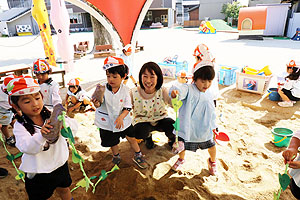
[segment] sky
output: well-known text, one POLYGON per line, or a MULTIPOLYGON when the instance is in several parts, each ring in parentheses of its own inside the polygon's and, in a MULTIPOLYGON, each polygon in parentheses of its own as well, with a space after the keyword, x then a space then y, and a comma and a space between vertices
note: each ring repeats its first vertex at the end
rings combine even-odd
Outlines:
POLYGON ((6 10, 8 9, 7 0, 0 0, 0 5, 1 9, 6 10))

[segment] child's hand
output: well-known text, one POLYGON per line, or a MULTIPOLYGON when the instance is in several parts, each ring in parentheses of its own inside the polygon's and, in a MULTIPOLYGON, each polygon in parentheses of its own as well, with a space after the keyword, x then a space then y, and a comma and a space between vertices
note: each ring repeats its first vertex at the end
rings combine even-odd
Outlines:
MULTIPOLYGON (((284 160, 285 164, 287 163, 291 164, 290 163, 295 161, 293 161, 297 155, 298 151, 297 149, 292 149, 290 148, 286 150, 282 153, 283 158, 284 156, 285 162, 284 160)), ((300 169, 300 166, 299 167, 300 169)))
POLYGON ((124 117, 119 116, 114 123, 116 126, 114 126, 118 129, 123 128, 124 127, 123 118, 124 117))
POLYGON ((177 98, 176 97, 179 93, 179 91, 177 90, 173 90, 171 93, 171 97, 173 98, 177 98))
POLYGON ((48 120, 42 127, 41 129, 41 133, 46 134, 50 133, 50 130, 48 130, 53 128, 54 127, 49 124, 50 122, 50 120, 48 120))
POLYGON ((96 108, 100 107, 101 103, 100 105, 100 102, 95 99, 91 99, 91 100, 96 108))

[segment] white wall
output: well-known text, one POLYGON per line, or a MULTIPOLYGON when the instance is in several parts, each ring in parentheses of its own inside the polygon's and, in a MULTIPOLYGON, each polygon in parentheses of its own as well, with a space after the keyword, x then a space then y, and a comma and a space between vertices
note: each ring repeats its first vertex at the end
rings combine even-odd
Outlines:
POLYGON ((280 0, 249 0, 249 7, 252 7, 257 5, 258 4, 266 4, 275 3, 279 3, 282 1, 280 0))
POLYGON ((9 32, 11 35, 15 35, 17 33, 16 30, 16 25, 30 25, 33 32, 33 34, 37 34, 39 31, 37 24, 33 18, 32 17, 31 12, 30 12, 25 15, 21 16, 23 17, 17 18, 17 19, 7 23, 8 24, 8 28, 9 32))
POLYGON ((287 36, 287 37, 292 38, 296 32, 296 29, 300 27, 300 13, 294 13, 292 18, 290 18, 288 27, 287 36))
POLYGON ((230 3, 231 3, 231 0, 200 0, 199 15, 199 20, 204 20, 206 16, 207 17, 210 17, 210 19, 224 19, 225 17, 225 15, 221 13, 222 8, 223 4, 230 3))
POLYGON ((8 31, 8 28, 6 22, 2 21, 0 21, 0 33, 3 35, 8 35, 8 32, 5 31, 6 29, 8 31))

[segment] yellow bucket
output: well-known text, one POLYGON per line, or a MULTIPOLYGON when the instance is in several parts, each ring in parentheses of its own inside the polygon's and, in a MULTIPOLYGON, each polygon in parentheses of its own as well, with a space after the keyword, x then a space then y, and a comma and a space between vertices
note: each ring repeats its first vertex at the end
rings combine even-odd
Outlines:
POLYGON ((244 70, 246 74, 249 74, 254 75, 258 74, 258 71, 249 67, 245 67, 244 70))
POLYGON ((272 75, 272 73, 269 68, 268 64, 267 66, 266 66, 259 71, 258 73, 264 72, 265 75, 268 76, 272 75))

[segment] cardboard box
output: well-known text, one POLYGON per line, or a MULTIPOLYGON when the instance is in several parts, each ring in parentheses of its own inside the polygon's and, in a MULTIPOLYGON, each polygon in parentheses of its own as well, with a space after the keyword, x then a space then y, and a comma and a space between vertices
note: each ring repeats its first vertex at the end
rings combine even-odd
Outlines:
POLYGON ((255 93, 262 94, 266 93, 265 92, 268 88, 272 75, 270 76, 255 75, 247 74, 239 72, 236 72, 237 76, 236 85, 236 89, 239 90, 255 93))

